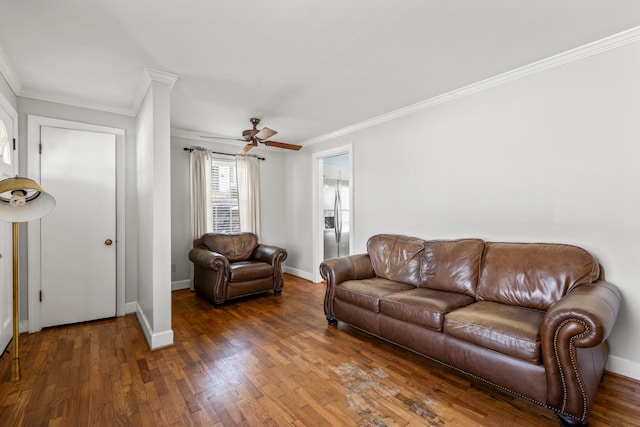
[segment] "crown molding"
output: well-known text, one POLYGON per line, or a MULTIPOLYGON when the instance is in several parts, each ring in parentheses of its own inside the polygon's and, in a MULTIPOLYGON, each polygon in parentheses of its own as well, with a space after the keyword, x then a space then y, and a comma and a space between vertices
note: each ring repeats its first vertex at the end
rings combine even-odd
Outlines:
POLYGON ((0 73, 5 79, 16 96, 20 94, 22 90, 22 84, 13 69, 4 50, 0 44, 0 73))
POLYGON ((334 139, 346 135, 423 110, 477 93, 495 87, 546 71, 555 68, 635 42, 640 40, 640 27, 635 27, 630 29, 541 60, 460 88, 396 110, 375 117, 338 130, 303 141, 301 145, 307 146, 334 139))
POLYGON ((27 89, 23 89, 18 96, 25 98, 30 98, 42 101, 67 105, 82 108, 95 110, 103 112, 112 113, 131 117, 135 116, 135 112, 132 108, 118 107, 91 101, 84 99, 69 96, 57 95, 35 91, 27 89))
POLYGON ((58 95, 26 89, 23 89, 21 85, 18 92, 5 73, 5 68, 8 67, 8 63, 5 59, 0 45, 0 71, 5 77, 17 96, 78 107, 90 109, 132 117, 135 117, 150 85, 152 81, 156 81, 167 84, 173 87, 179 76, 169 73, 147 68, 144 69, 145 73, 141 90, 137 98, 137 102, 132 104, 132 108, 123 107, 119 107, 70 96, 58 95))
POLYGON ((167 72, 145 67, 144 71, 147 78, 147 85, 149 85, 152 81, 156 81, 162 83, 168 84, 171 89, 180 76, 167 72))
POLYGON ((171 90, 179 77, 178 75, 154 69, 145 66, 144 71, 144 77, 139 87, 138 93, 134 99, 133 106, 134 116, 138 112, 145 98, 151 83, 155 81, 169 85, 169 90, 171 90))

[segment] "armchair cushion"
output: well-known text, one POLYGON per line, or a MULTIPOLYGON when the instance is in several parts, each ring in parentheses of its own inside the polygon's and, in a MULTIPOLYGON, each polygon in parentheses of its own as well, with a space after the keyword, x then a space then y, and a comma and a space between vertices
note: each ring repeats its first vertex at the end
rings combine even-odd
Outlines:
POLYGON ((261 262, 247 261, 241 261, 230 264, 230 281, 235 282, 246 281, 270 277, 273 273, 273 267, 269 264, 261 262))
POLYGON ((200 239, 200 243, 211 251, 222 254, 231 262, 244 261, 249 259, 258 245, 258 239, 256 235, 252 233, 228 233, 224 234, 212 233, 207 233, 200 239))

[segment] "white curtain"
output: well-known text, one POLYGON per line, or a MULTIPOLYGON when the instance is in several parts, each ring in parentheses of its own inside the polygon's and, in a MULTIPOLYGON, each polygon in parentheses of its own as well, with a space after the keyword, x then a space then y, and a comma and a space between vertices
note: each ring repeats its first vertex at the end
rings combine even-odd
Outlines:
MULTIPOLYGON (((191 153, 190 158, 191 182, 191 220, 192 238, 194 240, 213 230, 212 189, 212 160, 211 153, 207 150, 196 148, 191 153)), ((191 271, 191 288, 193 291, 193 265, 191 271)))
POLYGON ((240 225, 241 232, 252 232, 260 237, 260 189, 259 166, 259 160, 256 156, 250 155, 236 155, 236 169, 238 185, 238 194, 240 225))

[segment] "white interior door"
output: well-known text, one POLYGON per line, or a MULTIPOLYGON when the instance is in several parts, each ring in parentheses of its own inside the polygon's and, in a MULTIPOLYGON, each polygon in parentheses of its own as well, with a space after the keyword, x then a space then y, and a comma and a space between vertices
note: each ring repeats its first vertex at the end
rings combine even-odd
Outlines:
POLYGON ((41 315, 42 327, 80 322, 116 316, 116 140, 113 134, 41 126, 41 186, 56 198, 56 209, 41 220, 41 315))
MULTIPOLYGON (((13 294, 12 245, 12 231, 11 223, 0 221, 0 333, 0 352, 4 350, 12 338, 13 334, 13 310, 12 303, 13 294)), ((12 114, 0 104, 0 180, 13 176, 15 163, 13 146, 14 130, 14 118, 12 114)))

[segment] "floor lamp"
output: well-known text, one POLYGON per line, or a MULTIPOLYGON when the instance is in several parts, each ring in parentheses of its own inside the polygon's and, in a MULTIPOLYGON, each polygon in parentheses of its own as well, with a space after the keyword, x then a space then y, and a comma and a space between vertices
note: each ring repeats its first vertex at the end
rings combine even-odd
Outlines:
POLYGON ((0 220, 12 223, 13 284, 13 342, 14 352, 12 370, 12 381, 20 380, 21 376, 19 360, 19 278, 18 245, 18 223, 38 219, 50 213, 54 208, 56 203, 54 198, 46 192, 34 181, 30 179, 16 176, 15 178, 10 178, 0 181, 0 220))

